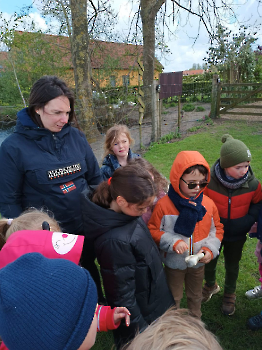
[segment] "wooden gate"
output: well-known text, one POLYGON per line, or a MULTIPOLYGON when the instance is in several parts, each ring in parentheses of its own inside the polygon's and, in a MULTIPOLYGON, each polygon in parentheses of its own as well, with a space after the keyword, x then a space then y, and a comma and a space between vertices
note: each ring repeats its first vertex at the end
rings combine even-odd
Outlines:
POLYGON ((243 115, 262 116, 262 83, 243 83, 225 84, 218 81, 217 92, 217 108, 216 115, 226 114, 235 115, 243 115))

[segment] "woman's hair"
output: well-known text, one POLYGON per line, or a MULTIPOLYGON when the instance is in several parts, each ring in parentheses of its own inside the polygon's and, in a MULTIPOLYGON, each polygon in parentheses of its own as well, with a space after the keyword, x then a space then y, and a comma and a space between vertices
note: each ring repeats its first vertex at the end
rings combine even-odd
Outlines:
POLYGON ((169 184, 168 180, 149 162, 145 159, 141 157, 137 157, 139 158, 134 158, 129 161, 129 164, 133 164, 134 163, 139 165, 143 168, 147 170, 153 178, 154 184, 155 182, 156 190, 157 194, 162 191, 167 192, 169 184))
POLYGON ((199 171, 201 175, 207 176, 208 172, 208 170, 205 166, 201 165, 197 165, 199 164, 192 166, 186 169, 183 174, 182 177, 185 174, 189 174, 194 171, 197 170, 199 171))
POLYGON ((43 127, 40 117, 36 112, 36 109, 42 108, 50 101, 60 96, 65 96, 69 99, 70 105, 69 119, 68 122, 76 121, 74 109, 74 96, 73 92, 69 89, 64 81, 55 76, 47 76, 42 77, 34 83, 30 93, 28 111, 31 118, 38 126, 43 127))
POLYGON ((190 315, 189 309, 179 309, 171 308, 159 318, 150 325, 148 326, 146 330, 136 336, 132 342, 122 350, 135 350, 139 349, 148 350, 218 350, 223 350, 213 334, 205 328, 205 324, 199 319, 190 315))
POLYGON ((137 164, 128 164, 124 167, 118 168, 113 174, 111 178, 103 182, 99 185, 94 193, 92 200, 94 203, 105 208, 109 208, 111 202, 117 198, 118 196, 122 196, 128 203, 135 204, 142 204, 149 198, 156 195, 156 190, 155 185, 148 171, 142 168, 137 164))
POLYGON ((112 146, 115 141, 116 140, 120 137, 121 133, 124 133, 128 139, 131 147, 134 143, 134 141, 132 137, 131 136, 130 131, 126 125, 119 124, 113 126, 107 131, 105 141, 104 148, 105 156, 111 153, 112 153, 112 146))
POLYGON ((1 218, 0 221, 0 250, 4 244, 11 234, 17 231, 24 230, 42 230, 42 224, 44 221, 48 222, 51 231, 56 231, 60 232, 61 230, 58 223, 54 218, 51 212, 48 212, 43 210, 39 210, 32 208, 24 212, 18 217, 13 219, 1 218))

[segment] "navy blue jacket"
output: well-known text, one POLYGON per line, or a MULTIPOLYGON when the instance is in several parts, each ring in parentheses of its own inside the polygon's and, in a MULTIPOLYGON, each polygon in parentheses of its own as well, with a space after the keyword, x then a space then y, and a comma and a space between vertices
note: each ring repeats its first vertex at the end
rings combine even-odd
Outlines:
POLYGON ((165 312, 169 307, 175 303, 167 283, 159 251, 144 221, 139 217, 134 217, 103 208, 90 201, 88 192, 84 192, 81 199, 85 235, 88 240, 94 242, 96 254, 100 266, 107 302, 112 307, 123 305, 127 307, 131 314, 131 322, 129 328, 122 324, 119 328, 113 331, 118 348, 126 342, 134 337, 137 331, 143 330, 151 323, 165 312))
POLYGON ((12 218, 19 216, 28 207, 45 208, 53 212, 56 220, 60 223, 63 231, 78 234, 82 232, 83 228, 81 217, 80 193, 90 185, 95 185, 102 181, 98 163, 83 133, 68 124, 58 133, 53 133, 47 129, 38 127, 29 116, 26 108, 17 113, 18 119, 15 132, 4 140, 0 148, 0 162, 1 166, 0 179, 0 211, 3 217, 12 218))
MULTIPOLYGON (((116 156, 111 154, 108 154, 104 159, 101 168, 101 174, 103 178, 104 181, 110 178, 113 174, 116 169, 120 167, 120 165, 118 161, 116 156)), ((130 148, 129 150, 128 155, 128 160, 139 157, 139 155, 137 154, 132 152, 130 148)))

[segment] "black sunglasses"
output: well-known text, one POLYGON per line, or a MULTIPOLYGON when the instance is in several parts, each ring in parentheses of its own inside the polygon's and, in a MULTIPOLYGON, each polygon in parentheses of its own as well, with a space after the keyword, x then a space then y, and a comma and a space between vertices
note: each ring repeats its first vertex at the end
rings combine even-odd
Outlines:
POLYGON ((189 183, 187 182, 182 178, 181 179, 182 181, 187 184, 188 188, 189 189, 193 189, 197 187, 198 185, 201 190, 202 189, 205 188, 208 184, 208 182, 199 183, 199 185, 198 183, 190 182, 189 183))

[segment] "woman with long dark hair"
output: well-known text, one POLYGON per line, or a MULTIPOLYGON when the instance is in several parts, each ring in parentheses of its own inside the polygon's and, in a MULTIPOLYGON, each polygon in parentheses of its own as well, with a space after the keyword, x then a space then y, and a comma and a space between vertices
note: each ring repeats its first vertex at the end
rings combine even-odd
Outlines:
MULTIPOLYGON (((2 143, 0 149, 0 162, 1 166, 0 179, 0 211, 3 217, 14 218, 18 216, 27 208, 34 207, 38 209, 45 208, 53 212, 55 218, 60 224, 64 232, 79 234, 83 234, 83 228, 80 204, 80 193, 91 185, 96 185, 101 182, 100 170, 96 159, 91 148, 86 139, 85 135, 77 128, 72 126, 72 122, 76 122, 74 107, 74 96, 64 81, 55 76, 44 76, 33 84, 30 94, 28 107, 18 112, 15 132, 2 143)), ((99 275, 94 262, 95 257, 93 247, 85 247, 84 260, 81 264, 88 269, 97 283, 99 289, 101 289, 99 275)), ((102 297, 102 289, 99 296, 102 297)))

